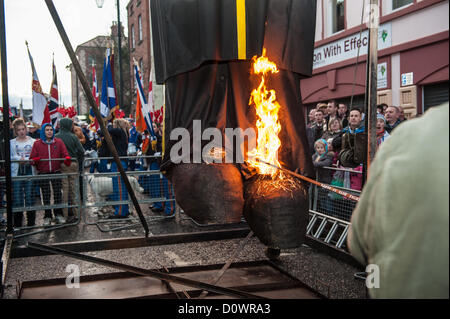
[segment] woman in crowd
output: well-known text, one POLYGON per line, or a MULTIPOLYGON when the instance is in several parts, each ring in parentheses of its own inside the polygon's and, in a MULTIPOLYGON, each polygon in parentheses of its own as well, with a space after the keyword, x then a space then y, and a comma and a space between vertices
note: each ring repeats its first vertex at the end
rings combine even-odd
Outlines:
POLYGON ((342 135, 342 129, 343 129, 341 120, 339 118, 335 118, 330 121, 328 129, 323 134, 321 138, 327 140, 331 138, 333 139, 334 138, 338 136, 342 135))
MULTIPOLYGON (((112 126, 108 126, 108 130, 111 136, 112 141, 116 148, 119 157, 126 157, 127 153, 129 136, 129 123, 126 119, 120 118, 116 118, 113 122, 112 126)), ((113 189, 112 200, 117 201, 128 200, 128 194, 127 189, 124 182, 120 176, 115 176, 112 178, 113 184, 113 189)), ((111 218, 124 218, 128 217, 129 213, 129 207, 126 203, 121 205, 114 205, 114 214, 109 217, 111 218)), ((128 167, 128 159, 121 159, 121 163, 125 172, 128 167)), ((111 172, 118 172, 117 165, 114 160, 111 164, 111 172)))
MULTIPOLYGON (((13 207, 31 207, 34 203, 35 194, 33 194, 34 187, 33 186, 33 180, 14 180, 14 177, 21 176, 26 176, 33 175, 33 170, 29 160, 31 152, 35 139, 27 135, 27 127, 25 121, 21 118, 19 118, 14 120, 12 124, 16 138, 10 140, 11 162, 11 175, 13 178, 13 207)), ((14 227, 21 227, 23 222, 23 211, 14 212, 14 227)), ((27 226, 35 226, 35 211, 27 211, 27 226)))

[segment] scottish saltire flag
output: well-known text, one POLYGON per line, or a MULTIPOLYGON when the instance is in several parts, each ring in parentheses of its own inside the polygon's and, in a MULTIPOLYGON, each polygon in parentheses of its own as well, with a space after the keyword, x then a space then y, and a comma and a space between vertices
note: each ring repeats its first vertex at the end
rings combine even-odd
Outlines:
POLYGON ((110 48, 107 48, 107 51, 104 63, 102 86, 100 105, 100 112, 102 116, 106 118, 118 107, 115 94, 114 85, 110 60, 110 48))
MULTIPOLYGON (((99 106, 99 96, 97 80, 95 67, 93 65, 92 68, 92 79, 93 77, 92 93, 93 95, 97 106, 99 106)), ((97 131, 99 127, 99 124, 92 108, 90 108, 89 119, 90 117, 91 125, 88 127, 92 130, 93 130, 97 131)))
POLYGON ((47 103, 47 107, 52 125, 54 125, 58 117, 61 117, 61 115, 58 111, 59 101, 58 90, 57 77, 55 65, 53 59, 52 66, 52 81, 50 91, 50 95, 47 103))
POLYGON ((147 129, 150 134, 151 134, 152 138, 156 138, 153 128, 153 124, 151 119, 149 106, 145 97, 142 82, 140 75, 139 69, 135 61, 134 70, 134 75, 137 91, 136 114, 136 128, 141 134, 147 129))
POLYGON ((39 125, 50 122, 50 115, 48 111, 47 104, 47 100, 42 90, 35 68, 33 60, 28 47, 28 43, 26 41, 27 49, 32 69, 32 102, 33 106, 32 115, 32 121, 39 125))

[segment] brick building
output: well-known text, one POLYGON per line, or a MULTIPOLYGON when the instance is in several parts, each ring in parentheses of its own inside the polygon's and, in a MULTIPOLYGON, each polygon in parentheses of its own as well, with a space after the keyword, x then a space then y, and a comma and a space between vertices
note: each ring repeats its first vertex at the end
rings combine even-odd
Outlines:
MULTIPOLYGON (((86 77, 90 85, 92 85, 92 66, 94 65, 96 70, 99 93, 101 88, 103 67, 103 60, 107 46, 110 42, 110 36, 98 36, 76 47, 75 53, 81 66, 82 70, 86 77)), ((80 116, 89 112, 90 107, 74 68, 71 63, 70 67, 71 73, 72 100, 75 108, 80 116)))
POLYGON ((135 111, 135 103, 136 99, 133 66, 134 68, 133 58, 137 61, 142 75, 144 90, 144 92, 148 92, 149 79, 151 66, 151 53, 150 24, 150 17, 149 0, 131 0, 127 6, 128 28, 128 37, 130 52, 130 60, 129 65, 131 81, 133 89, 132 104, 131 111, 133 115, 135 111))

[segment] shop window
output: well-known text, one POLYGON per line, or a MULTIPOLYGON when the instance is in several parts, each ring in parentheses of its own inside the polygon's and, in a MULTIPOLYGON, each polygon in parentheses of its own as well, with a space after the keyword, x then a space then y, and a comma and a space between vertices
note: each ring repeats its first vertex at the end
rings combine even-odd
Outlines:
POLYGON ((329 0, 329 9, 330 9, 329 13, 331 17, 328 21, 331 21, 331 34, 341 31, 345 29, 345 11, 344 0, 329 0))
POLYGON ((415 1, 413 0, 392 0, 392 10, 395 10, 408 5, 413 3, 415 1))
POLYGON ((138 17, 139 36, 139 42, 143 40, 143 36, 142 23, 142 18, 140 14, 138 17))

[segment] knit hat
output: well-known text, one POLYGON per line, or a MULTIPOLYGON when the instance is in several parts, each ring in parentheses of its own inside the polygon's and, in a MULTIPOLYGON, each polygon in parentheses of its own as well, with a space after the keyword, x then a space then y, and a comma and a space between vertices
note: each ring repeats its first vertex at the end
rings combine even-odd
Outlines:
POLYGON ((324 145, 325 150, 324 154, 328 152, 328 144, 326 140, 324 139, 321 139, 317 140, 314 144, 314 149, 316 146, 316 144, 320 143, 324 145))
POLYGON ((378 113, 377 114, 377 120, 380 119, 382 119, 386 124, 386 119, 385 118, 382 114, 378 113))

